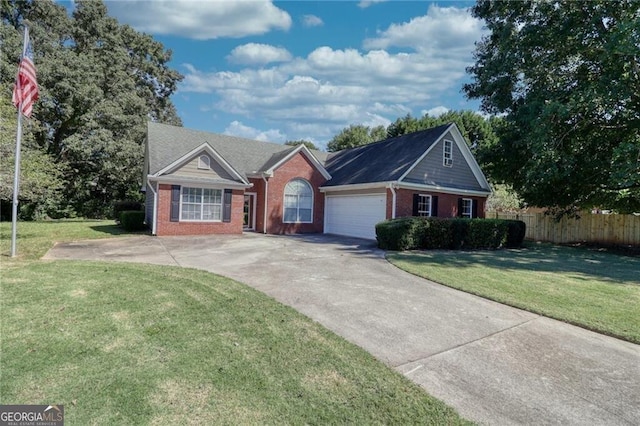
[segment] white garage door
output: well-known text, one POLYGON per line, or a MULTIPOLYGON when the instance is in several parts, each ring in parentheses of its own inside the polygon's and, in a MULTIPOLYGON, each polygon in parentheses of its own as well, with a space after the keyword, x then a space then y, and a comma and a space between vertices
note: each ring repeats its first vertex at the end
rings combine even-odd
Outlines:
POLYGON ((386 219, 386 194, 373 194, 371 195, 343 196, 327 196, 325 208, 325 233, 327 233, 364 238, 371 239, 375 239, 375 224, 386 219))

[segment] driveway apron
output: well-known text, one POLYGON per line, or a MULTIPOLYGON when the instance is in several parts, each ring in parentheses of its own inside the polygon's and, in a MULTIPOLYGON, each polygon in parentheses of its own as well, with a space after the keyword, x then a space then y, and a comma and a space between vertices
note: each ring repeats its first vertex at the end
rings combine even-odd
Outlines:
POLYGON ((44 257, 51 259, 96 259, 174 265, 202 269, 235 279, 259 290, 292 307, 369 352, 460 412, 465 417, 484 424, 601 424, 640 425, 640 346, 636 345, 493 302, 410 275, 389 264, 371 241, 321 235, 299 236, 266 236, 258 234, 246 234, 242 236, 140 237, 58 244, 44 257))

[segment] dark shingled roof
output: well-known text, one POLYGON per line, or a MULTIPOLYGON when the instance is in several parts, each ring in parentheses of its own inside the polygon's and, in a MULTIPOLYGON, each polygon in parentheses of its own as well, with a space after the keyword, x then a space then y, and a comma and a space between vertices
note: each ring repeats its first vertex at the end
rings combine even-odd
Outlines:
MULTIPOLYGON (((148 122, 149 173, 155 174, 196 148, 206 143, 222 156, 227 162, 245 178, 249 175, 266 171, 275 165, 293 151, 296 147, 205 132, 175 126, 148 122)), ((405 135, 334 153, 328 153, 314 150, 310 151, 327 170, 332 177, 323 187, 356 184, 396 181, 444 134, 451 123, 434 128, 405 135)))
POLYGON ((426 130, 404 135, 374 143, 340 151, 328 157, 325 166, 332 178, 322 186, 333 186, 379 182, 392 181, 398 180, 417 160, 426 150, 440 138, 451 124, 446 124, 426 130))

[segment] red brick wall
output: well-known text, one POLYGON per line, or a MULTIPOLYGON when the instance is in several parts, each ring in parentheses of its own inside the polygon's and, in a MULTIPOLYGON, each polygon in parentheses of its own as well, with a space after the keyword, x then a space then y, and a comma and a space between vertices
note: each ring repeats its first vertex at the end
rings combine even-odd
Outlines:
MULTIPOLYGON (((304 233, 323 233, 324 217, 324 195, 319 191, 319 187, 326 181, 324 177, 303 154, 299 153, 274 171, 274 176, 268 178, 267 232, 273 234, 304 233), (283 209, 284 189, 287 183, 296 178, 302 178, 309 182, 314 190, 313 197, 313 223, 283 223, 283 209)), ((264 195, 263 183, 259 185, 253 185, 261 188, 258 192, 258 202, 259 206, 257 210, 257 228, 258 232, 263 232, 263 224, 264 210, 262 210, 264 195)))
MULTIPOLYGON (((486 197, 465 196, 442 193, 427 191, 419 191, 403 189, 396 189, 397 198, 396 217, 404 217, 413 215, 413 194, 422 194, 438 196, 438 217, 458 217, 458 198, 470 198, 478 201, 478 217, 485 218, 485 205, 486 197)), ((392 195, 388 189, 387 218, 391 218, 392 199, 392 195)))
POLYGON ((232 195, 231 218, 231 222, 170 222, 171 195, 171 185, 167 184, 160 184, 158 194, 158 216, 156 233, 158 236, 177 235, 223 234, 237 234, 242 233, 243 222, 244 190, 233 190, 232 195))

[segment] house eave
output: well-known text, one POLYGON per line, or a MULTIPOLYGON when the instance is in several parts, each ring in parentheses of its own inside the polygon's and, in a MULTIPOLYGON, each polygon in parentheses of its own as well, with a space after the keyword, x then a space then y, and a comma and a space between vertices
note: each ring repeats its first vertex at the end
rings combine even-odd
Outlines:
POLYGON ((319 188, 321 192, 325 193, 328 192, 335 192, 356 190, 367 189, 377 189, 375 188, 386 189, 391 185, 397 183, 394 181, 384 181, 382 182, 363 183, 357 184, 353 184, 330 186, 323 186, 319 188))
POLYGON ((231 189, 245 189, 253 187, 252 183, 244 184, 246 183, 226 181, 228 182, 208 181, 201 179, 191 179, 187 177, 184 177, 165 175, 160 176, 148 175, 148 182, 156 182, 160 184, 192 184, 201 187, 224 188, 231 189))
POLYGON ((401 189, 420 190, 437 192, 449 194, 460 195, 469 195, 483 197, 487 197, 491 195, 491 191, 487 190, 473 190, 457 188, 453 188, 444 186, 434 185, 421 184, 405 182, 399 182, 393 187, 401 189))

